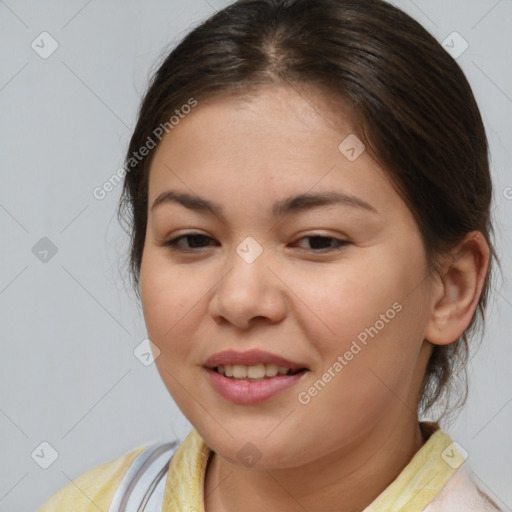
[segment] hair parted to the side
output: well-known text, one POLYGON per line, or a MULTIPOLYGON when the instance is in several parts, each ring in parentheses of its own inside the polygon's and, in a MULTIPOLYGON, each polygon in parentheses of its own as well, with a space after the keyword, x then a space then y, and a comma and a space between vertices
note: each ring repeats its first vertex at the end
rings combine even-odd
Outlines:
POLYGON ((494 261, 499 264, 492 241, 493 231, 491 216, 492 187, 489 169, 488 144, 483 122, 469 83, 460 67, 431 34, 410 16, 383 0, 239 0, 213 15, 194 29, 170 52, 152 78, 139 110, 138 119, 126 156, 127 170, 117 216, 130 235, 131 247, 129 258, 130 276, 139 300, 139 275, 146 233, 149 169, 154 150, 139 162, 133 163, 133 155, 172 114, 192 98, 200 104, 203 99, 232 92, 246 94, 262 85, 306 86, 322 95, 327 94, 338 102, 340 115, 349 111, 356 135, 361 139, 372 157, 385 171, 413 214, 421 231, 430 270, 436 270, 439 257, 471 231, 478 230, 485 236, 490 248, 490 265, 475 315, 460 339, 446 346, 434 346, 419 398, 419 415, 443 405, 438 421, 460 408, 468 398, 466 368, 469 351, 468 340, 484 322, 494 261), (451 399, 457 374, 464 384, 458 402, 451 408, 451 399))

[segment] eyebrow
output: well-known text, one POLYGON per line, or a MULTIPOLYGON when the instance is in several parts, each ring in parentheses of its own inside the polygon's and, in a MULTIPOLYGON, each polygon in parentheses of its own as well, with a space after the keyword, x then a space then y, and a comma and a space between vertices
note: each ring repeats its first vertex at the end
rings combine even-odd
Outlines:
MULTIPOLYGON (((359 197, 344 192, 328 191, 321 193, 306 193, 293 196, 275 202, 272 207, 272 215, 277 218, 289 214, 298 213, 312 208, 337 204, 343 205, 377 214, 379 213, 374 207, 359 197)), ((159 195, 154 202, 151 208, 151 212, 157 207, 164 204, 180 204, 189 209, 199 212, 209 213, 224 219, 225 218, 222 206, 219 204, 196 195, 172 190, 169 190, 159 195)))

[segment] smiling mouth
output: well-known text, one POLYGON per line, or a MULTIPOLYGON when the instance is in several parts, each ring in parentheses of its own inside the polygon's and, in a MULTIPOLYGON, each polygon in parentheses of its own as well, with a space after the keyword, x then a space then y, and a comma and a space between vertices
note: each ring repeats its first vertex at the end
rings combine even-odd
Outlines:
POLYGON ((213 368, 213 370, 227 378, 234 380, 259 381, 280 377, 294 375, 308 370, 305 368, 291 369, 286 367, 282 367, 274 364, 260 364, 248 366, 236 364, 232 365, 227 364, 225 365, 219 365, 213 368))

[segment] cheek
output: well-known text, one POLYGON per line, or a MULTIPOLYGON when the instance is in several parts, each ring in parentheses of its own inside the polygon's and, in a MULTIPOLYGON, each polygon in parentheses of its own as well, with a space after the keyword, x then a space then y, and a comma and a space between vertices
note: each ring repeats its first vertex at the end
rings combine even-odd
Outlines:
POLYGON ((197 327, 197 315, 201 306, 200 300, 205 291, 191 285, 190 276, 182 271, 177 271, 177 266, 171 266, 161 251, 149 249, 144 254, 141 266, 140 279, 140 289, 144 318, 149 339, 157 346, 160 352, 154 363, 167 389, 188 420, 192 420, 189 413, 195 403, 190 401, 190 393, 194 394, 194 379, 198 376, 191 377, 191 366, 194 362, 194 344, 190 342, 197 327))
POLYGON ((296 283, 300 279, 300 298, 309 308, 302 320, 302 328, 307 334, 308 339, 313 340, 320 360, 316 372, 321 374, 329 369, 337 375, 324 398, 333 393, 325 403, 338 403, 340 407, 357 408, 358 404, 365 403, 378 409, 392 395, 386 388, 386 383, 392 389, 400 388, 400 381, 409 379, 413 371, 423 338, 426 315, 422 299, 424 291, 418 284, 424 275, 421 247, 412 247, 404 252, 409 257, 400 259, 400 253, 386 249, 376 250, 372 256, 342 263, 328 272, 308 273, 296 277, 296 283), (414 264, 414 258, 418 258, 419 264, 414 264))
POLYGON ((177 267, 172 267, 160 251, 149 248, 144 254, 141 265, 140 280, 140 291, 144 318, 149 337, 162 351, 168 346, 171 339, 176 349, 179 338, 178 334, 186 323, 187 314, 198 300, 197 294, 187 281, 185 273, 177 271, 177 267))
POLYGON ((377 253, 374 257, 341 262, 328 269, 319 269, 295 275, 294 280, 297 287, 297 296, 310 310, 308 317, 310 321, 304 322, 303 327, 310 329, 315 325, 315 335, 311 338, 320 341, 319 351, 328 353, 341 350, 354 339, 359 336, 364 339, 365 330, 377 324, 378 331, 390 330, 389 327, 398 315, 397 310, 403 308, 411 279, 410 273, 407 269, 392 262, 386 255, 377 253))

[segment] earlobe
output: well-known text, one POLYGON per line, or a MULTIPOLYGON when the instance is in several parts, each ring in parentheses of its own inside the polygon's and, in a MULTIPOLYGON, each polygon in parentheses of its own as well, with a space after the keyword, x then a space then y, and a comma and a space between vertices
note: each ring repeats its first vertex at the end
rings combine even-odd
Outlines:
POLYGON ((433 285, 432 299, 430 303, 431 315, 426 327, 425 338, 433 344, 446 345, 456 341, 463 333, 470 323, 478 304, 489 266, 489 247, 484 237, 480 232, 475 231, 467 234, 463 240, 453 249, 436 277, 436 281, 433 285))

